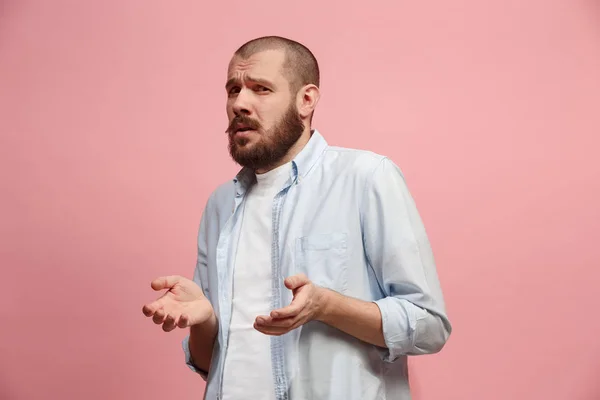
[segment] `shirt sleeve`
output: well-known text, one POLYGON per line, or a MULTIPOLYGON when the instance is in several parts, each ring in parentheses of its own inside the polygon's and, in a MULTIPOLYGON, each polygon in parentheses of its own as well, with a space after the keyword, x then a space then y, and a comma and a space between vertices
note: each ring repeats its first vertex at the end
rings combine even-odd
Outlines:
MULTIPOLYGON (((208 203, 201 218, 200 226, 197 237, 197 260, 195 270, 194 268, 193 280, 202 290, 205 296, 209 298, 208 294, 207 245, 207 231, 206 216, 209 212, 208 209, 209 205, 208 203)), ((195 366, 189 348, 189 329, 187 334, 184 338, 181 343, 184 354, 186 364, 192 371, 198 373, 206 382, 208 375, 208 371, 202 370, 195 366)))
POLYGON ((207 381, 208 376, 208 372, 198 368, 194 365, 189 348, 189 334, 182 340, 182 347, 184 352, 185 358, 185 362, 190 369, 194 372, 200 375, 203 380, 207 381))
POLYGON ((451 326, 448 318, 432 251, 424 226, 400 169, 387 158, 383 158, 367 184, 361 206, 361 217, 365 250, 368 261, 384 294, 384 298, 374 301, 381 311, 384 338, 387 348, 381 348, 382 360, 392 362, 402 355, 415 355, 439 352, 445 344, 451 332, 451 326))

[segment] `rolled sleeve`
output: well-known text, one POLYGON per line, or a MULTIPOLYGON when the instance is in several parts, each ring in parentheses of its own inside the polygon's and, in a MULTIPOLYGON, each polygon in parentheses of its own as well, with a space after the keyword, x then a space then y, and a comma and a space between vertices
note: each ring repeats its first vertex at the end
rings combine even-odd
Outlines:
POLYGON ((416 327, 416 318, 412 311, 412 307, 401 304, 406 301, 393 297, 386 297, 373 302, 379 307, 382 318, 382 324, 384 340, 387 348, 383 349, 380 352, 383 360, 389 362, 393 362, 408 349, 411 347, 413 341, 412 337, 416 327))
POLYGON ((198 373, 200 375, 202 379, 206 381, 208 377, 208 372, 200 369, 195 366, 192 359, 190 350, 189 349, 189 335, 188 335, 183 339, 182 344, 182 346, 184 353, 185 358, 185 362, 190 369, 194 372, 198 373))
POLYGON ((367 258, 384 296, 374 301, 381 313, 384 340, 388 349, 381 349, 381 356, 384 361, 392 362, 402 355, 430 354, 439 351, 444 345, 451 331, 451 326, 447 317, 442 293, 430 244, 421 219, 399 168, 387 158, 383 158, 375 170, 365 192, 361 206, 364 245, 367 258))

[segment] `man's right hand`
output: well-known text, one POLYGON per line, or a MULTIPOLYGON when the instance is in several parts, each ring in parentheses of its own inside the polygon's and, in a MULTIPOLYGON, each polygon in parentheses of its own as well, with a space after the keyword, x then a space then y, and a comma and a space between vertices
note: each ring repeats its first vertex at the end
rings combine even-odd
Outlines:
POLYGON ((165 293, 155 301, 143 306, 143 313, 148 317, 152 317, 155 324, 162 324, 162 328, 165 332, 169 332, 173 330, 177 327, 184 328, 203 323, 209 320, 214 314, 212 306, 208 300, 204 295, 201 288, 193 281, 181 276, 168 276, 158 278, 151 282, 151 287, 157 291, 168 289, 165 293))

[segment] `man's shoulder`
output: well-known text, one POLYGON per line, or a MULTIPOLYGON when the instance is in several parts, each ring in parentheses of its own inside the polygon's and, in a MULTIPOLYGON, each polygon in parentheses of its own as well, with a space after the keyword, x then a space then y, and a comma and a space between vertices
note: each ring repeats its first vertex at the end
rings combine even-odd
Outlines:
POLYGON ((228 207, 231 208, 231 204, 232 200, 235 196, 235 185, 233 180, 229 180, 219 184, 213 189, 208 198, 206 204, 206 209, 216 215, 220 214, 220 210, 224 207, 228 207))
POLYGON ((381 154, 371 150, 337 146, 328 146, 324 153, 324 157, 323 164, 328 167, 334 166, 346 172, 357 173, 371 173, 381 165, 381 163, 389 158, 385 155, 381 154))
POLYGON ((211 194, 211 200, 221 204, 225 199, 229 199, 233 198, 236 190, 234 180, 230 179, 221 183, 216 186, 211 194))

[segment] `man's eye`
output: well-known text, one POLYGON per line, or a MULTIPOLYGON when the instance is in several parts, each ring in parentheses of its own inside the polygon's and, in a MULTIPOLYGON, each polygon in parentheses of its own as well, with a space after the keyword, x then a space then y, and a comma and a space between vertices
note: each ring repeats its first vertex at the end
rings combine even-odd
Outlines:
POLYGON ((264 92, 269 91, 271 90, 263 86, 257 86, 256 90, 260 92, 264 92))
POLYGON ((229 90, 228 94, 229 92, 230 95, 239 93, 239 87, 233 87, 229 90))

